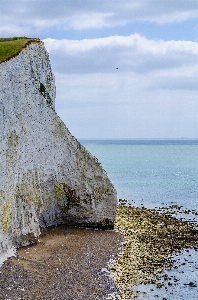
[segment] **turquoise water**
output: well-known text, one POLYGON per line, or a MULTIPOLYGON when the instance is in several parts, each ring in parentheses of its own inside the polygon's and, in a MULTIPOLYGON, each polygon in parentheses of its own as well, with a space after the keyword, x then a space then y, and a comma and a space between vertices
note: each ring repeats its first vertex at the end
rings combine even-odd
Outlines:
MULTIPOLYGON (((198 140, 121 140, 110 141, 104 140, 82 140, 81 142, 87 149, 91 153, 98 158, 117 190, 118 198, 127 199, 132 205, 139 206, 143 205, 149 208, 167 207, 174 205, 182 206, 182 210, 189 210, 190 212, 174 216, 198 222, 198 217, 190 211, 198 212, 198 140)), ((133 292, 138 291, 138 299, 172 299, 176 300, 187 299, 198 300, 198 251, 195 249, 185 249, 178 255, 172 257, 176 259, 174 268, 167 271, 169 276, 174 279, 171 287, 159 289, 155 287, 142 285, 133 288, 133 292), (189 287, 188 282, 194 282, 197 287, 189 287)))
POLYGON ((92 154, 98 158, 117 190, 118 194, 118 198, 124 198, 134 202, 139 206, 142 202, 147 207, 163 206, 165 202, 168 205, 176 204, 181 205, 185 208, 197 210, 198 204, 198 140, 114 140, 82 140, 81 142, 92 154))

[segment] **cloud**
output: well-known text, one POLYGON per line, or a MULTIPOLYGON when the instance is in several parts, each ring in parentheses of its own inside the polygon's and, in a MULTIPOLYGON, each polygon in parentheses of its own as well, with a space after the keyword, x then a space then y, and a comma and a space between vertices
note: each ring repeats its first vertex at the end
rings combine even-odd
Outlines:
POLYGON ((197 116, 198 104, 197 98, 198 80, 198 42, 167 40, 170 36, 166 33, 174 28, 176 36, 180 30, 180 38, 184 37, 182 30, 186 30, 185 36, 189 37, 189 28, 196 24, 196 18, 198 18, 198 0, 192 0, 122 0, 24 0, 0 0, 1 17, 0 22, 0 37, 22 35, 42 37, 49 53, 53 71, 56 78, 57 93, 56 108, 58 113, 74 135, 78 137, 96 138, 167 137, 197 137, 198 120, 197 116), (134 29, 137 33, 139 27, 142 34, 130 34, 134 29), (156 35, 162 37, 166 40, 155 39, 156 35), (184 23, 180 28, 180 23, 186 21, 193 21, 184 23), (56 37, 56 39, 48 39, 44 37, 56 37), (154 39, 146 38, 153 35, 154 39), (89 38, 95 36, 104 38, 89 38), (116 35, 117 28, 120 33, 116 35), (63 36, 69 38, 63 40, 63 36), (156 24, 165 26, 155 26, 156 24))
POLYGON ((171 77, 171 86, 174 82, 179 89, 179 79, 182 74, 181 86, 182 90, 186 86, 197 88, 192 82, 197 83, 198 61, 198 43, 187 41, 174 41, 150 40, 138 34, 127 36, 113 36, 105 38, 95 39, 73 40, 65 40, 45 39, 44 42, 46 47, 49 52, 53 68, 56 72, 66 74, 88 74, 101 73, 118 74, 123 75, 123 73, 133 74, 133 76, 139 75, 149 76, 151 83, 156 87, 158 83, 162 87, 167 87, 171 77), (185 85, 182 83, 186 79, 185 85), (155 80, 151 80, 153 77, 155 80))
POLYGON ((53 70, 55 71, 57 90, 56 110, 74 135, 78 137, 95 138, 150 137, 156 138, 161 137, 173 138, 182 136, 197 137, 196 127, 198 123, 197 116, 198 103, 197 99, 198 81, 198 43, 185 41, 174 41, 150 40, 136 34, 127 37, 119 36, 114 36, 101 39, 77 40, 61 40, 45 39, 45 44, 49 52, 53 70))
POLYGON ((197 113, 198 106, 197 95, 197 90, 176 89, 167 87, 159 88, 155 89, 155 80, 157 80, 157 75, 151 78, 140 74, 126 73, 121 75, 116 73, 112 74, 107 73, 93 74, 61 74, 55 73, 57 90, 56 110, 74 136, 81 138, 143 138, 147 137, 154 138, 173 138, 185 136, 188 137, 197 137, 197 128, 198 124, 197 113), (152 89, 150 86, 152 82, 152 89))
POLYGON ((50 0, 52 1, 46 0, 1 0, 0 6, 1 12, 1 24, 0 32, 1 36, 9 35, 10 31, 6 31, 4 26, 19 27, 19 34, 22 30, 26 34, 32 33, 37 35, 46 30, 54 28, 57 30, 73 30, 95 29, 118 26, 123 26, 129 23, 144 21, 153 22, 161 24, 176 22, 181 22, 187 20, 193 19, 198 17, 198 2, 195 0, 181 0, 177 1, 167 0, 133 0, 135 1, 127 0, 123 1, 117 0, 101 0, 97 1, 89 0, 50 0))
POLYGON ((65 29, 73 29, 78 30, 89 29, 89 28, 93 29, 97 29, 107 27, 109 27, 109 25, 107 21, 106 20, 114 14, 112 13, 102 13, 92 12, 91 14, 82 12, 79 15, 79 13, 75 15, 75 14, 71 17, 69 19, 64 26, 65 29))

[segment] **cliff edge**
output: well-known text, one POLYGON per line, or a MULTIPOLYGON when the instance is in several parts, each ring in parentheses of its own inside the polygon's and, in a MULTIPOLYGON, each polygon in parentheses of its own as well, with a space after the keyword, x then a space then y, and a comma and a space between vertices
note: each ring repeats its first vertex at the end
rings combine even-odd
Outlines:
POLYGON ((116 192, 106 173, 96 158, 89 153, 71 134, 65 125, 55 112, 55 80, 51 68, 48 54, 42 42, 35 39, 14 57, 0 64, 0 197, 0 252, 1 262, 7 256, 12 255, 14 248, 31 243, 37 240, 43 228, 59 224, 66 224, 73 225, 77 224, 96 225, 105 225, 112 224, 115 218, 117 201, 116 192))

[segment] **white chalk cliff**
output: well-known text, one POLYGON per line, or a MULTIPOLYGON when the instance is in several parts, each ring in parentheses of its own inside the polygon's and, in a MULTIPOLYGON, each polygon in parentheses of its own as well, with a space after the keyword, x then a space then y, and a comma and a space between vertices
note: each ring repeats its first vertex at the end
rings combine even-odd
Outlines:
POLYGON ((13 253, 14 248, 37 241, 43 227, 61 224, 107 224, 114 222, 117 202, 116 192, 106 173, 96 158, 89 153, 70 133, 55 111, 55 80, 52 72, 48 55, 42 42, 33 42, 15 57, 0 64, 0 258, 0 262, 13 253))

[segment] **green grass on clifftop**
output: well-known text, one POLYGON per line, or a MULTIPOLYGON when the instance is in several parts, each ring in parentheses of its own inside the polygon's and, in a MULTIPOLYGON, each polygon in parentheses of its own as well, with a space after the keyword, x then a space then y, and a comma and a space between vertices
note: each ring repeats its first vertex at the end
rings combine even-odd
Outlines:
POLYGON ((18 55, 21 51, 24 48, 28 45, 33 42, 40 42, 40 40, 35 38, 19 37, 15 37, 11 38, 0 38, 0 63, 7 61, 12 58, 18 55))

